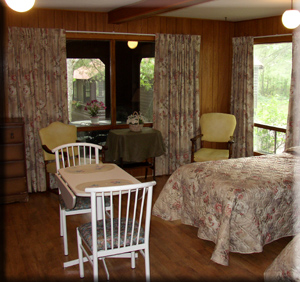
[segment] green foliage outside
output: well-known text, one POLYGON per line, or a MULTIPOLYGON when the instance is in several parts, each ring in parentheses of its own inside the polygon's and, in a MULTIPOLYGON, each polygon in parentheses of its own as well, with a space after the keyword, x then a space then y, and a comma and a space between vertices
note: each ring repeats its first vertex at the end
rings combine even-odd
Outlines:
MULTIPOLYGON (((258 78, 257 82, 254 86, 255 91, 254 112, 254 122, 258 123, 282 128, 286 128, 290 90, 292 62, 292 43, 277 43, 275 44, 260 44, 254 46, 254 55, 255 59, 254 74, 258 78)), ((266 153, 274 153, 275 139, 275 133, 271 131, 263 129, 256 129, 254 132, 254 150, 266 153)), ((275 152, 281 152, 285 142, 285 134, 277 133, 277 139, 275 152)))
POLYGON ((154 75, 154 65, 155 59, 153 58, 146 58, 142 60, 140 66, 140 87, 144 87, 146 91, 153 91, 154 75))
POLYGON ((146 120, 151 121, 152 121, 153 117, 153 96, 154 74, 154 70, 155 58, 145 58, 141 60, 140 69, 140 103, 140 109, 141 113, 145 116, 146 120))

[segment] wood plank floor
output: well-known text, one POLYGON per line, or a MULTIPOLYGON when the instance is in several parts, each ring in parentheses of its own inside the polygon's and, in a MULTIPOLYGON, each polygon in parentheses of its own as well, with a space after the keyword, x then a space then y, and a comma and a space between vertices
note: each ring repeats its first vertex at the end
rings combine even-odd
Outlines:
MULTIPOLYGON (((5 275, 6 281, 92 281, 92 268, 89 263, 85 263, 85 278, 80 279, 78 266, 63 269, 63 262, 77 258, 77 251, 75 227, 89 220, 89 215, 67 217, 69 242, 69 256, 63 256, 63 239, 59 235, 59 215, 57 195, 47 192, 30 194, 29 203, 17 203, 1 206, 2 212, 2 219, 1 232, 3 241, 2 248, 3 270, 1 276, 5 275)), ((263 281, 263 274, 265 270, 291 239, 291 237, 281 239, 265 246, 262 253, 246 255, 230 253, 230 266, 221 266, 209 260, 214 248, 214 243, 197 238, 197 229, 193 227, 184 225, 179 222, 167 222, 152 215, 150 238, 150 264, 152 281, 259 281, 263 281)), ((139 254, 135 269, 130 269, 130 259, 106 259, 107 265, 111 276, 110 281, 144 281, 144 258, 139 254)), ((154 190, 153 203, 155 201, 168 178, 167 176, 156 177, 157 185, 154 190)), ((99 266, 99 281, 107 279, 100 261, 99 266)))

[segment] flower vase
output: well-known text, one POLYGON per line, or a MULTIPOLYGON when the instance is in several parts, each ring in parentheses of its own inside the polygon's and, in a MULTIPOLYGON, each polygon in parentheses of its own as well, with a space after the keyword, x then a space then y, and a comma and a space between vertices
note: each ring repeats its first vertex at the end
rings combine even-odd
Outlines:
POLYGON ((97 116, 92 116, 90 117, 91 123, 92 124, 99 124, 99 117, 97 116))

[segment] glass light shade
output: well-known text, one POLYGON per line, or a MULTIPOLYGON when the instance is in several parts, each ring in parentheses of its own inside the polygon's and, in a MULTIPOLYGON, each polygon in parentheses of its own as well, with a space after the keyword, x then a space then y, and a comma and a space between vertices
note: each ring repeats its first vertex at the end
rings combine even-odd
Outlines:
POLYGON ((15 11, 20 12, 25 12, 31 9, 33 6, 35 2, 35 0, 5 0, 5 1, 10 8, 15 11))
POLYGON ((298 27, 300 24, 300 13, 298 10, 290 9, 292 10, 287 10, 283 13, 282 18, 282 22, 285 27, 289 29, 293 29, 298 27))
POLYGON ((135 49, 137 47, 138 43, 138 41, 128 41, 127 44, 130 49, 135 49))

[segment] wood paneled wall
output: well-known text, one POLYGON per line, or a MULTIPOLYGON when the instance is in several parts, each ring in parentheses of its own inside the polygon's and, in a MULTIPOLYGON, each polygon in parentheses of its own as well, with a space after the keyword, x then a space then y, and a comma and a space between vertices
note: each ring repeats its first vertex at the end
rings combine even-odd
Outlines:
POLYGON ((291 34, 291 30, 284 27, 281 20, 281 16, 276 16, 274 17, 264 18, 262 19, 252 20, 240 22, 235 23, 235 29, 234 36, 238 37, 243 36, 263 36, 289 34, 291 34))
POLYGON ((18 13, 6 8, 6 26, 50 28, 62 28, 68 31, 84 31, 115 32, 145 34, 165 33, 178 34, 190 34, 201 35, 200 72, 200 113, 215 112, 220 112, 229 113, 230 109, 231 73, 232 43, 232 37, 237 36, 258 36, 291 33, 281 25, 281 17, 276 17, 235 23, 223 21, 204 20, 156 16, 145 19, 132 21, 121 24, 108 24, 107 13, 70 11, 43 9, 33 9, 26 13, 18 13))
POLYGON ((200 112, 202 113, 215 111, 228 113, 230 109, 230 92, 231 70, 231 39, 234 34, 234 24, 229 22, 221 21, 198 20, 182 18, 162 17, 156 16, 145 19, 133 21, 121 24, 107 24, 107 13, 64 11, 60 10, 34 9, 26 13, 18 13, 6 8, 6 26, 50 28, 62 28, 66 30, 80 31, 116 32, 150 34, 161 33, 201 35, 200 72, 200 97, 201 105, 200 112))

